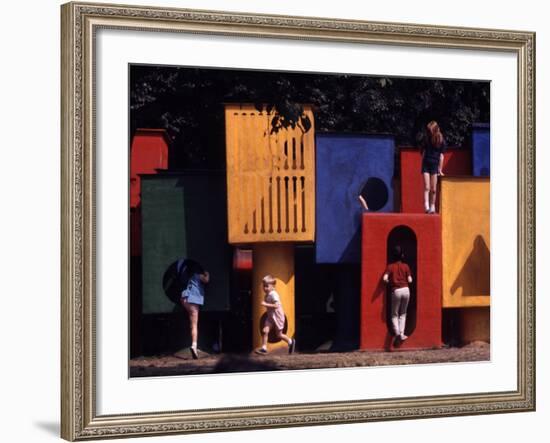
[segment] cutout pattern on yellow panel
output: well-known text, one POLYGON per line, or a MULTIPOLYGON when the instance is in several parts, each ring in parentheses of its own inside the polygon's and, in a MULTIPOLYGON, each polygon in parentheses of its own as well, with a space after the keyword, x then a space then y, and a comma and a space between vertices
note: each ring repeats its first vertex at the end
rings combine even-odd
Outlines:
POLYGON ((313 114, 309 107, 304 107, 304 113, 312 124, 307 132, 301 125, 272 133, 272 121, 276 111, 260 112, 251 104, 227 104, 225 108, 229 242, 234 244, 262 242, 295 241, 314 241, 315 189, 315 160, 313 114))

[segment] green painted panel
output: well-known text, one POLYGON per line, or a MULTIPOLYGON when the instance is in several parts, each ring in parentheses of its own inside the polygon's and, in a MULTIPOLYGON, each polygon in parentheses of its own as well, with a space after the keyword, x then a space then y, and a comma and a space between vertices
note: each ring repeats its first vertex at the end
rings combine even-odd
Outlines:
POLYGON ((209 311, 221 311, 229 309, 230 276, 231 268, 231 249, 227 242, 227 224, 225 174, 186 172, 149 175, 143 175, 141 183, 142 237, 143 314, 172 312, 175 305, 163 291, 163 277, 168 268, 180 257, 191 258, 200 262, 211 275, 211 279, 206 288, 205 304, 203 309, 209 311))

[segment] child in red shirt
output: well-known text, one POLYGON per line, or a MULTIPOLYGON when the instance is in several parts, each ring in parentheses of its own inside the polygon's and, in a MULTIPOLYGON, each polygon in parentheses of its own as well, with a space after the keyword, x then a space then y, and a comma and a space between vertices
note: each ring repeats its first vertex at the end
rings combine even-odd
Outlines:
POLYGON ((403 341, 408 338, 405 334, 406 315, 410 296, 409 284, 412 283, 412 277, 410 269, 408 265, 402 261, 404 257, 400 246, 396 246, 392 251, 392 263, 388 265, 383 276, 383 281, 391 286, 391 318, 393 330, 396 339, 403 341))

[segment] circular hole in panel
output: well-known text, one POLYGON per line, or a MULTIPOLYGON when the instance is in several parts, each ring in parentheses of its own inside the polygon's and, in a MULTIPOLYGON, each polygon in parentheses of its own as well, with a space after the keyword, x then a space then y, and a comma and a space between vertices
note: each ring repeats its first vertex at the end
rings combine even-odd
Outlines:
POLYGON ((377 211, 383 208, 387 204, 389 196, 388 188, 382 179, 374 177, 370 177, 363 186, 360 193, 365 200, 370 211, 377 211))

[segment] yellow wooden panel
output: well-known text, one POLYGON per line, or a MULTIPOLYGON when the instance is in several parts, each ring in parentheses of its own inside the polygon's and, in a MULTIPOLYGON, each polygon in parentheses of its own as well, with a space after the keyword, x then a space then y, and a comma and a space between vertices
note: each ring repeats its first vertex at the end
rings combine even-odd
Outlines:
POLYGON ((226 104, 225 109, 228 210, 228 221, 229 243, 236 244, 266 242, 312 242, 315 236, 315 146, 313 113, 309 107, 304 106, 304 111, 313 125, 307 133, 301 127, 283 129, 271 135, 271 122, 276 112, 260 112, 251 104, 226 104))
POLYGON ((441 206, 440 210, 442 221, 442 269, 443 273, 442 290, 442 301, 443 307, 459 307, 490 306, 490 183, 488 178, 468 177, 443 177, 441 181, 441 206))

